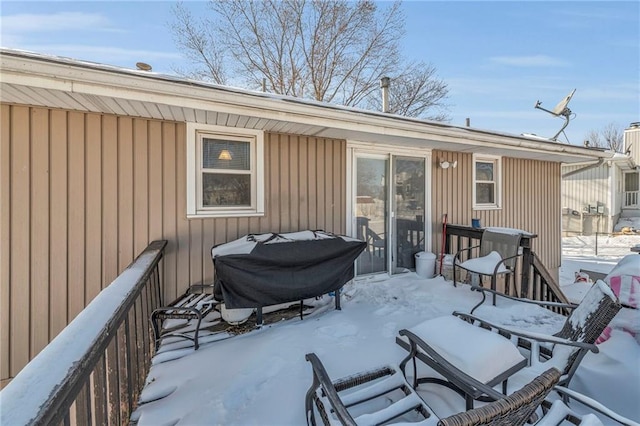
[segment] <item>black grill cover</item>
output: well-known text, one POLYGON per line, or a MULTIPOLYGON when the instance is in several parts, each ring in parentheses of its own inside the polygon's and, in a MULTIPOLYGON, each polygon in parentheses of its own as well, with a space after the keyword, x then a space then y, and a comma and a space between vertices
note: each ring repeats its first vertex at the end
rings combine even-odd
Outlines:
POLYGON ((337 236, 332 238, 274 243, 266 243, 258 242, 250 253, 215 256, 213 260, 215 271, 215 279, 214 292, 216 299, 224 301, 226 307, 231 309, 242 308, 254 308, 295 301, 318 296, 339 289, 354 276, 354 261, 365 248, 366 242, 337 236))

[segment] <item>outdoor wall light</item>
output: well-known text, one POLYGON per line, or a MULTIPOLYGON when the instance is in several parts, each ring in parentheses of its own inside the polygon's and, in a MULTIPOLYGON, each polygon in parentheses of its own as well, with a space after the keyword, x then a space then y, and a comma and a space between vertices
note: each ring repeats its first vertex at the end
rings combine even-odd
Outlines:
POLYGON ((448 169, 449 167, 454 168, 458 167, 457 166, 457 161, 450 162, 448 161, 440 161, 440 163, 439 164, 442 169, 448 169))

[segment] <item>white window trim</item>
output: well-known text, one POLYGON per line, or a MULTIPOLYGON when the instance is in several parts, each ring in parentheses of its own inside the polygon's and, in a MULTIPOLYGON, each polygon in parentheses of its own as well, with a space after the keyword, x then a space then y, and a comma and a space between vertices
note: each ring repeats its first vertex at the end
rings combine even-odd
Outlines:
POLYGON ((498 210, 502 208, 502 176, 501 169, 502 157, 480 154, 473 154, 472 176, 472 192, 473 210, 498 210), (476 198, 476 162, 493 162, 495 165, 494 175, 495 183, 495 202, 490 204, 477 203, 476 198))
POLYGON ((186 180, 187 218, 224 217, 241 217, 264 216, 265 212, 264 169, 264 132, 259 130, 236 128, 188 122, 186 140, 186 167, 187 173, 186 180), (199 161, 201 157, 198 133, 207 133, 214 137, 223 138, 227 136, 235 138, 244 138, 255 142, 254 147, 251 152, 252 156, 251 161, 255 171, 252 176, 252 206, 244 208, 230 207, 202 208, 201 203, 201 198, 199 194, 201 183, 201 170, 199 161))

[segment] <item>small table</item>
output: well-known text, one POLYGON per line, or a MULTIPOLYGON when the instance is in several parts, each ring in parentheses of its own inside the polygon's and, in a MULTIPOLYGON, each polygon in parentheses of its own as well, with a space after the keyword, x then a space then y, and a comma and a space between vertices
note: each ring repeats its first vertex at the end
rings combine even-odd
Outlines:
POLYGON ((449 315, 426 321, 407 330, 401 330, 396 342, 410 353, 399 365, 404 373, 406 364, 411 359, 414 370, 414 388, 421 383, 434 383, 446 386, 465 397, 467 411, 472 409, 475 400, 482 400, 485 394, 491 399, 503 398, 507 390, 507 379, 512 375, 526 366, 528 361, 509 340, 493 332, 473 325, 455 316, 449 315), (418 377, 416 366, 416 358, 421 361, 443 376, 445 380, 435 377, 418 377), (491 388, 501 383, 503 395, 491 388))

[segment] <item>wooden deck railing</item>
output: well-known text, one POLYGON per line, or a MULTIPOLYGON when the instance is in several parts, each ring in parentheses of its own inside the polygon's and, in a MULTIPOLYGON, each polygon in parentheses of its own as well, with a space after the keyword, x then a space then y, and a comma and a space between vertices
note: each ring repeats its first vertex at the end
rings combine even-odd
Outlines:
MULTIPOLYGON (((532 234, 523 236, 520 243, 523 255, 516 265, 514 276, 514 285, 516 296, 542 301, 568 303, 568 301, 553 277, 548 271, 539 258, 531 249, 531 241, 538 236, 532 234)), ((479 245, 484 230, 467 226, 457 225, 446 225, 445 252, 449 254, 455 254, 458 250, 479 245)), ((568 314, 564 309, 552 308, 557 313, 568 314)), ((505 288, 504 292, 509 295, 510 289, 505 288)))
POLYGON ((135 409, 139 394, 144 384, 150 365, 154 343, 150 333, 149 317, 152 311, 161 304, 159 264, 167 241, 154 241, 60 333, 57 337, 38 354, 1 392, 2 409, 0 415, 0 425, 39 425, 70 424, 87 425, 128 424, 131 412, 135 409))

